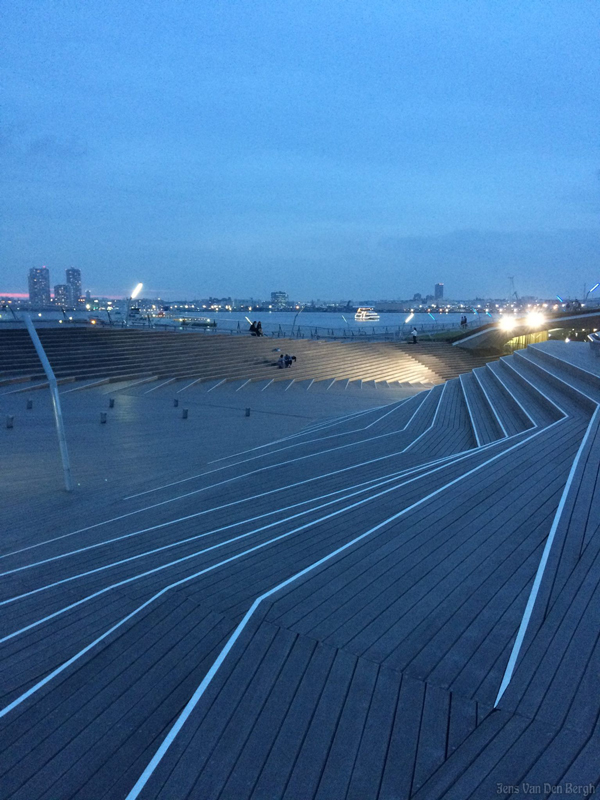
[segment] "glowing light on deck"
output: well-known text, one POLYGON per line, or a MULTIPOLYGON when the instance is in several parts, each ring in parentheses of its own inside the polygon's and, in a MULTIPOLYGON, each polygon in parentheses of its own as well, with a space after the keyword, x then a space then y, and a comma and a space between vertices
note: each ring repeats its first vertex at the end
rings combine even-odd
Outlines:
POLYGON ((407 318, 405 320, 405 324, 409 322, 413 319, 414 315, 414 314, 412 311, 407 318))
POLYGON ((536 327, 544 324, 545 320, 545 316, 541 312, 533 311, 527 315, 526 320, 527 324, 532 327, 536 327))
POLYGON ((505 317, 499 322, 500 329, 505 331, 509 331, 513 330, 516 325, 516 320, 512 317, 505 317))

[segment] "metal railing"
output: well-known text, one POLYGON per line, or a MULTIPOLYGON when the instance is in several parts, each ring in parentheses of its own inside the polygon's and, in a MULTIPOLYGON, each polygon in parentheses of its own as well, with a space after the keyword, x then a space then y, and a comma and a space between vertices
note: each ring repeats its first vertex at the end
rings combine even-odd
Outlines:
MULTIPOLYGON (((382 325, 336 326, 323 326, 306 324, 298 325, 291 323, 264 323, 262 335, 271 338, 322 339, 354 341, 363 340, 382 340, 401 341, 410 339, 410 333, 413 328, 417 328, 418 336, 430 340, 436 337, 436 334, 466 332, 477 330, 489 323, 473 319, 466 327, 460 323, 442 322, 382 325)), ((216 324, 206 325, 192 319, 182 321, 146 316, 127 321, 108 317, 104 320, 99 313, 93 321, 88 318, 59 319, 35 318, 37 327, 78 328, 95 326, 99 328, 146 330, 211 334, 250 335, 249 326, 246 322, 234 320, 218 320, 216 324)), ((0 320, 0 327, 17 327, 20 320, 0 320)))

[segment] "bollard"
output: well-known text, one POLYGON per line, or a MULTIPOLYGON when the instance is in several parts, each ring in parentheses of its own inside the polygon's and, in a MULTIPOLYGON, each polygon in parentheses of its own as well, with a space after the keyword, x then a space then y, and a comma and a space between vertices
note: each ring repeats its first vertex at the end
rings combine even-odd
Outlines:
POLYGON ((188 417, 188 409, 184 408, 183 410, 182 408, 182 419, 187 419, 188 417))
POLYGON ((114 408, 115 403, 115 399, 113 398, 109 398, 109 408, 114 408))
POLYGON ((32 399, 28 399, 26 405, 27 410, 31 410, 33 407, 33 401, 32 399))
POLYGON ((174 407, 178 407, 179 405, 179 399, 175 398, 173 402, 174 407))
POLYGON ((14 416, 12 415, 7 415, 6 420, 6 429, 10 429, 14 427, 14 416))
POLYGON ((105 424, 107 421, 107 413, 105 412, 100 412, 100 422, 101 424, 105 424))
POLYGON ((245 411, 245 415, 246 417, 250 417, 251 408, 246 408, 245 411))

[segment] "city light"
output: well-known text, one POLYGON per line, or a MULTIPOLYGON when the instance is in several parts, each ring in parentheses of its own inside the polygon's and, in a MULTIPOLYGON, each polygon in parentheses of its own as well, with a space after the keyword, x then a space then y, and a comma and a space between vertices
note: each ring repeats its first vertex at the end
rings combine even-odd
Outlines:
POLYGON ((141 291, 143 287, 143 283, 138 283, 133 291, 131 295, 131 299, 136 299, 141 291))

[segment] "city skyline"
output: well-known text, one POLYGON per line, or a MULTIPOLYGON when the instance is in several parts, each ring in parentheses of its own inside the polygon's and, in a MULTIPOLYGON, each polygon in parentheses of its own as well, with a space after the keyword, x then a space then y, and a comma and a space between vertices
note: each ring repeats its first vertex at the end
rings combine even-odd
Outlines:
POLYGON ((221 7, 180 5, 173 9, 151 0, 143 11, 110 0, 103 6, 62 6, 43 0, 32 8, 10 1, 4 13, 4 44, 0 66, 8 76, 2 141, 3 179, 0 257, 3 292, 24 292, 23 275, 33 265, 76 265, 93 278, 92 292, 125 296, 139 280, 157 295, 267 294, 283 282, 292 297, 349 295, 390 297, 436 283, 443 274, 449 294, 463 296, 473 289, 488 297, 505 295, 510 274, 523 294, 578 296, 598 279, 599 210, 598 193, 596 38, 600 9, 578 0, 506 7, 481 1, 465 4, 389 3, 276 7, 266 2, 221 7))

